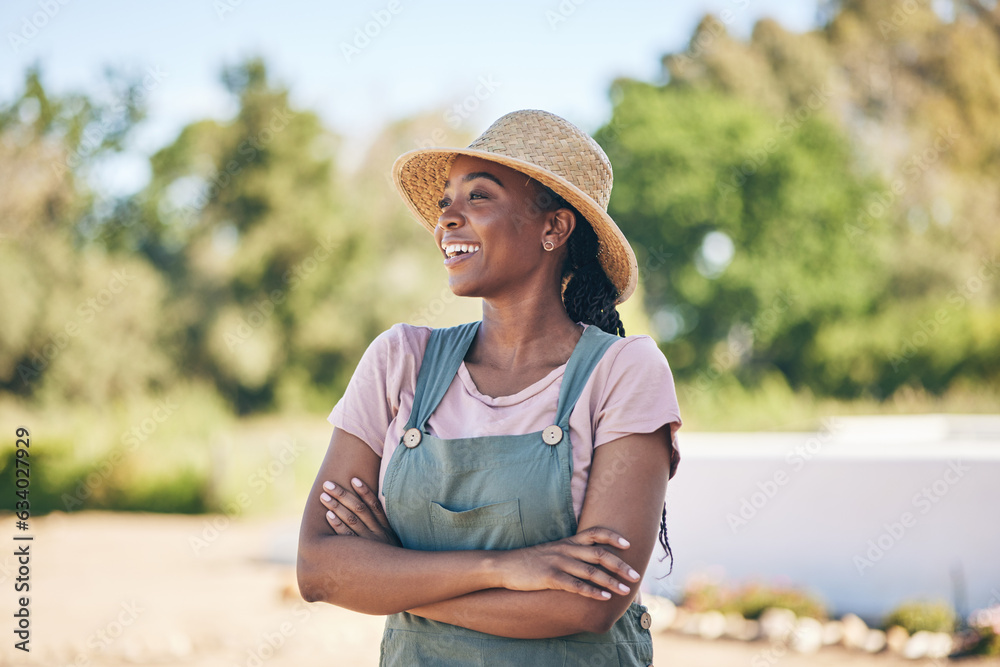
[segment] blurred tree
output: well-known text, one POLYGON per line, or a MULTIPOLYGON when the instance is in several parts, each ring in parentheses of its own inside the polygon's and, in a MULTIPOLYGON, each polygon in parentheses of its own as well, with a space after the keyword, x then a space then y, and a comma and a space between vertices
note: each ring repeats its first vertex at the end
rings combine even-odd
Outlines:
POLYGON ((0 320, 0 388, 4 392, 56 403, 75 401, 98 404, 133 393, 149 392, 170 381, 174 373, 163 346, 169 327, 161 327, 156 315, 164 295, 161 277, 140 259, 109 251, 94 236, 103 210, 116 204, 95 194, 88 178, 102 159, 121 150, 132 127, 143 118, 144 81, 128 73, 106 71, 106 93, 101 97, 72 94, 57 97, 49 95, 43 86, 41 68, 36 65, 26 72, 23 90, 12 102, 0 108, 0 305, 5 313, 0 320))
POLYGON ((759 371, 777 366, 794 384, 811 384, 816 333, 829 321, 857 319, 872 309, 889 276, 878 255, 875 238, 861 247, 851 242, 843 224, 876 188, 873 179, 858 176, 847 140, 831 124, 806 107, 799 120, 782 119, 750 104, 736 104, 717 92, 680 86, 657 87, 621 80, 613 91, 617 98, 611 123, 596 134, 616 168, 616 184, 610 210, 636 244, 642 266, 657 254, 670 258, 644 276, 648 307, 678 376, 705 388, 722 373, 739 371, 749 383, 758 380, 759 371))
POLYGON ((670 255, 646 276, 648 303, 673 366, 697 388, 730 370, 751 386, 775 368, 793 385, 840 397, 887 396, 906 385, 942 392, 957 382, 995 382, 1000 374, 1000 321, 995 254, 1000 244, 1000 230, 995 223, 1000 201, 1000 58, 998 10, 957 2, 953 19, 939 17, 927 2, 885 3, 861 0, 825 5, 826 25, 808 34, 790 34, 770 18, 759 21, 746 43, 733 39, 726 30, 732 11, 702 19, 685 51, 664 56, 664 86, 622 80, 613 85, 614 115, 598 135, 616 167, 616 189, 610 207, 645 256, 670 255))
POLYGON ((186 126, 175 141, 151 157, 152 176, 148 187, 135 198, 135 223, 119 226, 124 232, 120 242, 141 252, 165 274, 170 286, 170 303, 166 316, 181 329, 174 353, 187 374, 213 382, 239 414, 273 408, 283 396, 292 402, 312 400, 302 392, 315 386, 328 404, 342 381, 342 354, 361 343, 374 327, 363 305, 366 297, 350 289, 357 275, 371 270, 367 237, 361 225, 346 224, 334 160, 338 139, 324 129, 315 113, 290 108, 286 89, 269 81, 264 63, 257 58, 223 70, 221 81, 240 106, 235 118, 227 122, 204 120, 186 126))
POLYGON ((152 156, 152 182, 136 199, 137 223, 118 226, 129 233, 120 242, 141 250, 169 279, 172 294, 168 317, 183 329, 176 356, 186 372, 212 381, 239 413, 296 407, 319 411, 328 410, 341 394, 366 346, 383 330, 431 301, 441 285, 442 269, 433 280, 432 238, 407 216, 387 177, 398 145, 424 122, 416 119, 385 129, 355 173, 337 171, 334 156, 341 141, 323 127, 315 113, 291 109, 286 88, 270 82, 263 61, 253 59, 223 71, 222 82, 239 103, 238 115, 230 122, 200 121, 184 128, 175 142, 152 156))

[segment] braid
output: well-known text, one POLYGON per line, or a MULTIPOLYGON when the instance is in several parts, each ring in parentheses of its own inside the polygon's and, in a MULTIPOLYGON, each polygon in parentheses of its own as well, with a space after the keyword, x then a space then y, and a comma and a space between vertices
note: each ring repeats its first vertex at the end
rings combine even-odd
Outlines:
MULTIPOLYGON (((567 313, 572 320, 592 324, 604 331, 625 338, 625 330, 615 306, 618 292, 602 268, 598 259, 599 240, 590 223, 569 203, 549 188, 539 183, 540 193, 536 198, 544 210, 568 209, 575 215, 577 223, 567 243, 568 250, 562 271, 563 285, 563 300, 567 313)), ((666 503, 664 502, 659 528, 658 540, 665 553, 661 561, 670 556, 671 564, 667 576, 672 572, 674 559, 667 537, 666 514, 666 503)), ((673 462, 673 432, 668 428, 671 463, 673 462)))
POLYGON ((563 279, 568 279, 563 295, 564 304, 571 319, 595 325, 605 332, 624 337, 626 332, 615 307, 618 292, 607 276, 597 259, 598 239, 590 224, 571 207, 577 218, 577 224, 568 241, 568 250, 563 268, 563 279))
POLYGON ((568 202, 549 188, 535 181, 538 192, 535 199, 540 209, 549 211, 565 208, 574 213, 577 223, 567 243, 568 250, 562 270, 563 300, 567 313, 572 320, 594 325, 607 333, 625 338, 625 330, 615 306, 619 292, 607 276, 598 259, 599 241, 590 223, 568 202))

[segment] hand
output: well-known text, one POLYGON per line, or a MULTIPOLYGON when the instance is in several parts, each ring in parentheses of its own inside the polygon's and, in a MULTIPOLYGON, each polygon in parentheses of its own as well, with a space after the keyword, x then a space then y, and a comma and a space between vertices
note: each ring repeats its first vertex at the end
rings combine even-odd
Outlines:
POLYGON ((623 560, 601 545, 606 544, 628 549, 629 544, 624 538, 609 529, 593 527, 566 538, 526 548, 497 552, 501 574, 501 586, 511 590, 524 591, 550 589, 564 590, 600 600, 610 599, 612 595, 604 589, 627 596, 632 589, 622 582, 638 582, 641 576, 623 560))
POLYGON ((320 501, 327 509, 326 518, 328 523, 337 535, 352 535, 400 547, 399 541, 388 521, 377 495, 358 478, 351 479, 357 493, 326 480, 323 485, 325 491, 320 494, 320 501))

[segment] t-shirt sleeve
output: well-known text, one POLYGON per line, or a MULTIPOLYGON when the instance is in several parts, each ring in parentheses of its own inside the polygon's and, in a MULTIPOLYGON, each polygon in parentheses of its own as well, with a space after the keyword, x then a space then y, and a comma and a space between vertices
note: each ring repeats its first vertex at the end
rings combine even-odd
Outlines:
POLYGON ((595 447, 634 433, 650 433, 669 423, 674 450, 668 479, 675 475, 680 458, 679 448, 676 433, 682 424, 673 377, 667 359, 650 336, 635 336, 628 339, 617 351, 595 415, 595 447))
POLYGON ((404 374, 401 370, 405 334, 402 324, 396 324, 376 337, 368 347, 359 362, 343 395, 333 408, 328 418, 329 423, 359 438, 371 447, 378 456, 382 457, 386 432, 399 409, 401 384, 404 374))

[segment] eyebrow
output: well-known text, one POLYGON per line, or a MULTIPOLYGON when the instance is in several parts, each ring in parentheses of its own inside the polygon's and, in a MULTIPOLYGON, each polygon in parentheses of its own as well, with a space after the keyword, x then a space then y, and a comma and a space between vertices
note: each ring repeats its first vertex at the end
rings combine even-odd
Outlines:
MULTIPOLYGON (((481 171, 479 172, 472 172, 463 177, 462 182, 467 183, 478 178, 485 178, 494 182, 501 187, 504 187, 500 180, 492 174, 488 172, 481 171)), ((450 185, 450 181, 446 180, 444 186, 447 187, 450 185)))

